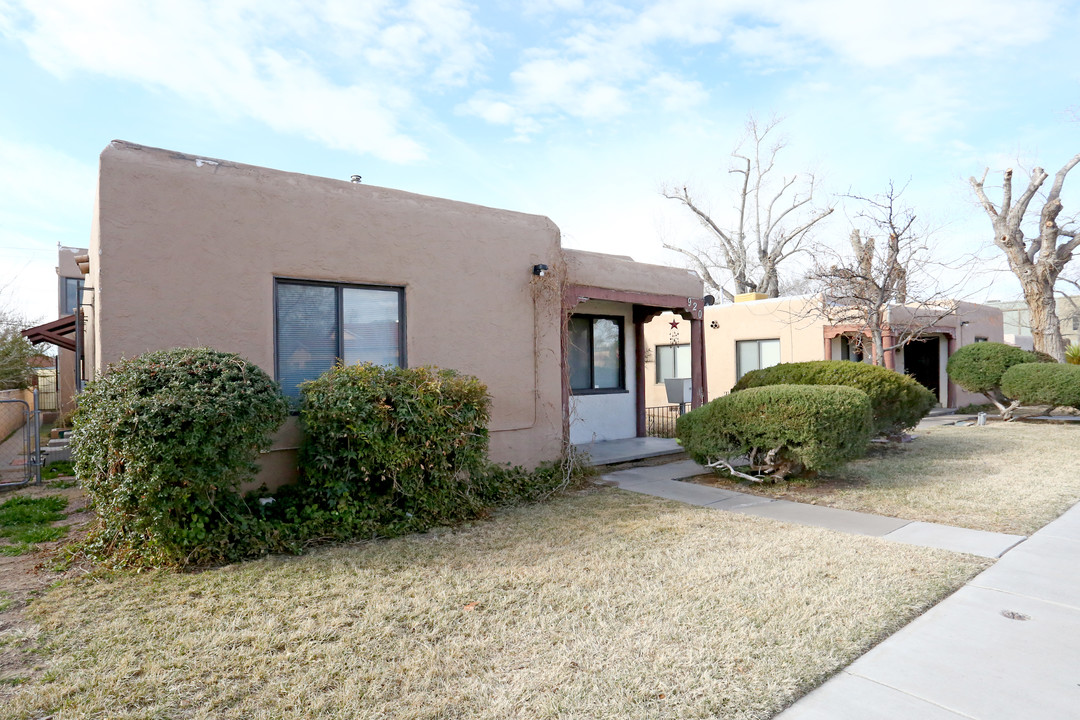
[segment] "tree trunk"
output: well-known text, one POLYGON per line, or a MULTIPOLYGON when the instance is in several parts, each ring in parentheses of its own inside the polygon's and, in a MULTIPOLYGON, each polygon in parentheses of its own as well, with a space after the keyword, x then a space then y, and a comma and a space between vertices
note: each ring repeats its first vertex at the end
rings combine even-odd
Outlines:
POLYGON ((1064 345, 1060 329, 1060 322, 1056 312, 1053 283, 1048 285, 1039 279, 1023 283, 1023 290, 1029 311, 1034 349, 1052 356, 1060 362, 1064 362, 1064 345))
POLYGON ((872 328, 873 352, 873 364, 884 368, 885 364, 883 335, 879 327, 872 328))

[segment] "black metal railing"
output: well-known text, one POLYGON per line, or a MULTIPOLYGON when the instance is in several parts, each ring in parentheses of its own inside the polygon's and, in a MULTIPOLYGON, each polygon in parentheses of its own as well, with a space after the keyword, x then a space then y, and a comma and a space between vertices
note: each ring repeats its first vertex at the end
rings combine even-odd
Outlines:
POLYGON ((680 414, 680 405, 671 405, 670 406, 646 407, 646 435, 653 437, 671 438, 675 437, 675 423, 680 414))

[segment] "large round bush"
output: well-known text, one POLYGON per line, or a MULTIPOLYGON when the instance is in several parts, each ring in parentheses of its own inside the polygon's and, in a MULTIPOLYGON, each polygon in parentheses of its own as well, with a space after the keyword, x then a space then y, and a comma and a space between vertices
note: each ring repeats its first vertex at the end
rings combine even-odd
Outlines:
POLYGON ((752 467, 772 451, 773 455, 770 465, 797 472, 801 469, 815 471, 828 469, 865 454, 871 436, 872 414, 870 401, 866 393, 853 387, 821 385, 770 385, 743 390, 721 397, 677 419, 676 435, 694 461, 704 464, 717 460, 749 455, 752 467))
POLYGON ((839 385, 859 389, 868 396, 873 415, 872 433, 877 434, 896 435, 916 425, 938 403, 934 394, 910 377, 886 368, 859 362, 829 360, 787 363, 749 372, 732 388, 732 393, 750 388, 784 384, 797 385, 839 385))
POLYGON ((288 406, 276 382, 257 366, 236 355, 207 348, 180 348, 153 352, 111 365, 99 380, 89 383, 79 398, 73 444, 76 471, 99 517, 93 537, 107 549, 152 564, 202 563, 235 558, 245 553, 239 546, 251 535, 253 519, 236 490, 255 475, 258 452, 270 446, 271 434, 284 422, 288 406))
POLYGON ((1039 363, 1013 365, 1002 375, 1001 388, 1003 394, 1025 405, 1043 405, 1080 407, 1080 365, 1039 363))
POLYGON ((301 478, 294 490, 299 500, 298 520, 329 529, 324 514, 330 511, 342 520, 331 531, 338 537, 353 537, 375 527, 383 535, 460 519, 475 513, 486 502, 482 484, 487 463, 490 400, 485 386, 473 377, 431 367, 401 368, 363 364, 336 367, 302 386, 301 424, 306 434, 301 451, 301 478))
POLYGON ((1007 344, 991 342, 981 342, 964 346, 956 350, 948 360, 947 373, 956 384, 967 391, 990 395, 1000 391, 1003 374, 1012 366, 1028 363, 1057 362, 1046 354, 1038 354, 1007 344))

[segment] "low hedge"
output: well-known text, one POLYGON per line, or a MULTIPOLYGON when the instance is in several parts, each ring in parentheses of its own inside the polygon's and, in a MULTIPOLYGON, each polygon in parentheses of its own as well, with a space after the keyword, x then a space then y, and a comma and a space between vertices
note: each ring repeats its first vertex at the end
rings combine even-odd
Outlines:
POLYGON ((873 425, 871 403, 867 394, 855 388, 835 385, 770 385, 745 389, 719 398, 677 419, 676 435, 693 460, 703 464, 748 454, 754 460, 775 449, 776 465, 788 465, 793 472, 827 470, 866 453, 873 425))
POLYGON ((1005 372, 1001 379, 1001 390, 1004 395, 1026 405, 1043 405, 1080 407, 1080 365, 1065 364, 1031 363, 1014 365, 1005 372))
POLYGON ((964 346, 956 350, 949 359, 947 365, 948 376, 960 387, 970 392, 992 395, 1000 391, 1003 374, 1012 366, 1030 363, 1057 362, 1051 357, 1041 353, 1036 353, 1003 343, 989 342, 981 342, 964 346))
POLYGON ((107 555, 136 558, 139 563, 173 565, 233 559, 245 553, 245 543, 262 532, 259 523, 238 494, 237 487, 255 477, 257 452, 270 446, 271 435, 285 420, 288 406, 277 384, 259 367, 236 355, 205 348, 181 348, 148 353, 113 365, 82 391, 74 418, 73 449, 75 470, 98 516, 89 542, 107 555))
POLYGON ((876 434, 897 435, 916 425, 938 402, 934 394, 912 378, 883 367, 858 362, 840 361, 813 361, 781 364, 746 373, 732 389, 733 393, 750 388, 784 384, 793 385, 839 385, 859 389, 868 396, 873 416, 872 432, 876 434))
POLYGON ((301 385, 300 422, 306 436, 300 452, 300 477, 296 485, 284 489, 274 511, 288 521, 308 527, 304 534, 347 539, 373 534, 391 535, 474 516, 490 501, 490 491, 482 484, 486 476, 490 400, 485 386, 473 377, 431 367, 404 368, 361 365, 335 367, 318 378, 301 385))
POLYGON ((475 378, 435 368, 336 367, 302 387, 300 420, 306 434, 300 453, 300 479, 269 498, 265 487, 254 497, 240 498, 237 487, 255 477, 254 459, 286 417, 288 405, 277 384, 258 367, 234 355, 201 348, 155 352, 115 365, 84 391, 76 417, 75 468, 98 512, 98 525, 79 549, 112 565, 177 566, 233 561, 274 552, 300 552, 313 543, 394 535, 476 517, 492 507, 536 500, 568 484, 567 465, 546 465, 534 470, 492 464, 487 460, 489 400, 485 386, 475 378))

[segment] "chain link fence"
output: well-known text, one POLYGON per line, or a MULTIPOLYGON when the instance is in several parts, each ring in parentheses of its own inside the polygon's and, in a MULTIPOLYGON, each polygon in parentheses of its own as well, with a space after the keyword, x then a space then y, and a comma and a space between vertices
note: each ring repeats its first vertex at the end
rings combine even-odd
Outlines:
POLYGON ((40 459, 39 414, 36 409, 37 394, 24 391, 0 391, 0 490, 17 488, 32 483, 40 483, 40 459))

